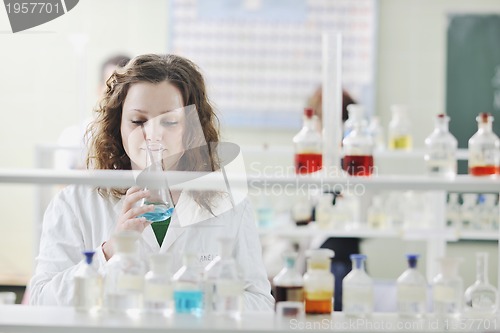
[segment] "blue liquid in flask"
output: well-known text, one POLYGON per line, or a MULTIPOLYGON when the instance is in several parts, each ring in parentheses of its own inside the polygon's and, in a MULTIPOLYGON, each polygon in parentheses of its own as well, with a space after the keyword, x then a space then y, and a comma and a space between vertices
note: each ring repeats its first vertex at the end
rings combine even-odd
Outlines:
POLYGON ((141 217, 145 217, 148 221, 155 222, 165 221, 167 219, 171 217, 174 209, 173 207, 168 208, 166 204, 160 203, 154 203, 146 202, 143 204, 148 205, 153 204, 154 206, 154 211, 145 213, 141 215, 138 216, 141 217))

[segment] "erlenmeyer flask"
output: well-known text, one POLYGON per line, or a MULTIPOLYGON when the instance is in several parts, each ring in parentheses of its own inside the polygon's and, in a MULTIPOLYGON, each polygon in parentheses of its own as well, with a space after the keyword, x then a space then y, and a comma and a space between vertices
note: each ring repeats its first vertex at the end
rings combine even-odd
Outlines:
MULTIPOLYGON (((141 205, 154 205, 154 211, 139 215, 152 222, 166 221, 172 215, 174 208, 173 202, 170 193, 166 180, 158 184, 158 186, 148 186, 147 188, 150 192, 150 196, 142 201, 141 205)), ((147 145, 147 166, 144 172, 160 172, 164 170, 163 165, 163 155, 164 147, 161 143, 155 142, 149 142, 147 145)))

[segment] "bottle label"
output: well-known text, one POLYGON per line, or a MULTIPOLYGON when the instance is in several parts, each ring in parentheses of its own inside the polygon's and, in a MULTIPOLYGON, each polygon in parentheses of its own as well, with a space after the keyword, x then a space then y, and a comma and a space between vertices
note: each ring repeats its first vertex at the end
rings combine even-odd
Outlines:
POLYGON ((403 135, 399 136, 396 136, 392 137, 389 141, 389 148, 392 149, 411 149, 412 143, 412 139, 410 135, 403 135))
POLYGON ((146 282, 144 290, 144 297, 146 301, 160 302, 164 302, 172 299, 172 288, 170 285, 162 284, 150 283, 146 282))
POLYGON ((142 291, 143 289, 144 280, 142 276, 133 275, 129 274, 123 274, 118 277, 117 286, 117 290, 122 291, 126 290, 127 291, 142 291))
POLYGON ((424 302, 426 298, 426 289, 422 286, 413 286, 403 285, 397 287, 397 295, 398 301, 403 302, 424 302))
POLYGON ((439 302, 454 302, 456 297, 455 296, 455 290, 452 288, 447 286, 437 285, 435 285, 433 291, 433 295, 434 301, 439 302))
POLYGON ((75 277, 74 282, 74 293, 75 297, 74 304, 76 308, 84 308, 86 309, 91 307, 98 306, 100 302, 101 290, 101 280, 98 278, 89 278, 75 277))

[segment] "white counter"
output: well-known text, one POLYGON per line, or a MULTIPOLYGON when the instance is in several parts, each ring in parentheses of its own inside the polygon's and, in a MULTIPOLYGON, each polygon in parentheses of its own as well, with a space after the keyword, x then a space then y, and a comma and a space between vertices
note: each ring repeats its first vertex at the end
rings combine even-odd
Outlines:
POLYGON ((337 312, 330 316, 308 316, 304 320, 288 319, 282 322, 277 322, 273 314, 246 313, 240 321, 211 316, 197 317, 189 315, 177 315, 170 317, 166 317, 159 315, 143 315, 135 318, 124 315, 102 313, 93 315, 76 312, 73 308, 51 307, 33 307, 18 305, 0 306, 0 332, 5 333, 13 332, 54 333, 63 332, 67 333, 128 332, 181 332, 186 333, 191 332, 214 333, 223 331, 254 332, 295 332, 299 331, 374 332, 398 332, 402 331, 419 332, 446 332, 453 331, 470 332, 477 331, 481 332, 499 330, 500 317, 486 317, 451 319, 447 318, 440 319, 429 317, 417 320, 402 320, 395 314, 376 313, 369 319, 346 318, 343 314, 337 312))

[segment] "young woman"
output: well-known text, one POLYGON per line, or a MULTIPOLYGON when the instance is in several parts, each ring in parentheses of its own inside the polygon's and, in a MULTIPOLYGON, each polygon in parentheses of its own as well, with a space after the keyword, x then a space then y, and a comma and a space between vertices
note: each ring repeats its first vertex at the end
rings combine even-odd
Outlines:
MULTIPOLYGON (((127 189, 105 188, 94 188, 87 186, 68 186, 55 197, 45 212, 39 255, 36 260, 35 274, 30 283, 30 302, 39 305, 71 305, 73 297, 72 276, 82 262, 82 250, 95 249, 95 263, 101 269, 114 254, 112 237, 116 232, 131 230, 140 231, 139 254, 145 261, 151 253, 172 253, 174 258, 173 267, 174 271, 181 267, 183 254, 189 252, 198 255, 200 268, 206 266, 219 252, 217 240, 219 236, 233 236, 233 254, 240 266, 245 283, 244 310, 272 311, 274 302, 261 256, 261 247, 254 220, 253 210, 247 199, 232 204, 229 209, 218 209, 227 206, 227 196, 217 192, 173 192, 174 214, 170 220, 152 223, 140 216, 154 208, 137 204, 150 193, 137 187, 127 189)), ((168 169, 188 171, 219 171, 219 161, 213 145, 220 140, 214 111, 209 103, 203 78, 195 65, 187 59, 173 55, 142 55, 131 60, 127 66, 116 71, 107 82, 107 89, 100 106, 96 120, 92 125, 88 164, 92 169, 144 170, 147 155, 146 142, 158 142, 164 145, 164 166, 168 169)))

